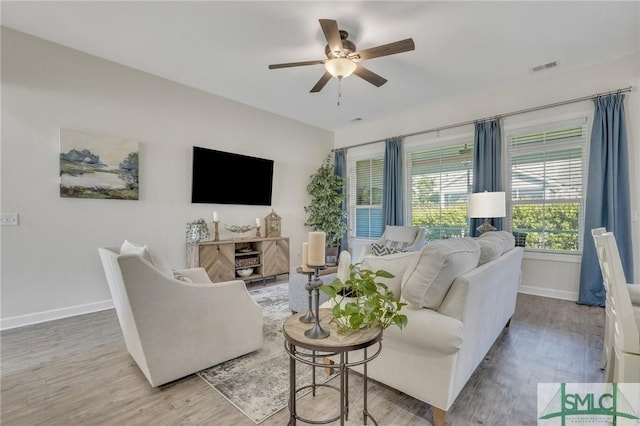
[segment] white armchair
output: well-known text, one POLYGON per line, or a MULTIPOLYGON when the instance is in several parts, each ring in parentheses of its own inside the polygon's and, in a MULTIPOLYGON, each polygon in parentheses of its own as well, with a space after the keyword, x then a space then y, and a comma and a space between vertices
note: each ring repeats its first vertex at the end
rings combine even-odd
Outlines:
POLYGON ((391 254, 398 251, 416 251, 421 249, 426 243, 425 239, 426 233, 426 229, 416 226, 403 226, 387 225, 381 237, 374 243, 365 246, 362 256, 367 255, 391 254), (379 247, 387 247, 381 253, 376 253, 375 243, 379 247))
POLYGON ((243 281, 237 280, 212 284, 203 268, 196 268, 176 271, 186 278, 179 280, 158 269, 150 262, 137 254, 119 254, 118 248, 98 248, 127 349, 151 385, 156 387, 258 349, 262 346, 263 336, 262 309, 249 294, 243 281))

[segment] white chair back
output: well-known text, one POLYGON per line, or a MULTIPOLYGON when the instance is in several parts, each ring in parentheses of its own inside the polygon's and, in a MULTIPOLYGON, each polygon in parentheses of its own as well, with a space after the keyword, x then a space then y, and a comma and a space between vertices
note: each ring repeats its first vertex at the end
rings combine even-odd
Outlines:
POLYGON ((595 232, 594 238, 604 280, 608 295, 607 302, 610 306, 614 323, 613 368, 613 382, 635 382, 640 381, 640 343, 639 318, 637 318, 632 305, 615 237, 611 231, 599 234, 595 232))

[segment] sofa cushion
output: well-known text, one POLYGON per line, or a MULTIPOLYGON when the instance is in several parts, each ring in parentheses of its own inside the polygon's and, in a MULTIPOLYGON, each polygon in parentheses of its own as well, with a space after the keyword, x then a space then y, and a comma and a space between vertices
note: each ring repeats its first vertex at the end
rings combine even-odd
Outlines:
POLYGON ((176 279, 180 281, 188 283, 192 283, 194 282, 190 277, 183 273, 175 270, 172 270, 173 276, 176 279))
POLYGON ((430 243, 418 252, 420 257, 413 270, 407 271, 402 289, 402 298, 412 306, 433 309, 437 309, 446 295, 454 279, 476 267, 480 256, 480 246, 476 240, 469 238, 454 238, 430 243))
POLYGON ((394 278, 377 278, 378 281, 385 284, 392 293, 399 299, 401 295, 401 284, 404 273, 408 270, 413 270, 419 258, 419 251, 417 252, 407 252, 399 253, 383 256, 373 256, 369 255, 362 258, 361 263, 361 269, 367 269, 373 271, 384 270, 394 275, 394 278))
POLYGON ((495 259, 502 255, 503 251, 503 244, 501 240, 497 238, 483 238, 477 240, 480 247, 480 255, 478 263, 478 266, 482 265, 495 259))
POLYGON ((384 332, 385 343, 394 344, 399 341, 409 347, 415 347, 419 348, 423 351, 434 352, 441 355, 449 355, 458 352, 462 346, 463 342, 463 333, 464 329, 462 321, 452 317, 444 315, 429 309, 417 308, 410 305, 403 307, 402 312, 408 316, 408 324, 402 330, 398 327, 389 327, 384 332))
POLYGON ((502 242, 503 248, 502 254, 514 248, 515 246, 515 238, 513 234, 509 232, 505 231, 490 231, 484 233, 480 235, 479 239, 490 238, 494 238, 498 239, 502 242))

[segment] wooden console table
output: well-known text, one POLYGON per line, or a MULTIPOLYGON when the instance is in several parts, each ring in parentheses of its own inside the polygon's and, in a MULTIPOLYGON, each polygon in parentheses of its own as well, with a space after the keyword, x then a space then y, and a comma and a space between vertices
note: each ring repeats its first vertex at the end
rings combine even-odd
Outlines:
POLYGON ((229 240, 205 241, 187 245, 187 267, 203 267, 213 283, 218 282, 241 279, 246 282, 260 280, 290 273, 289 237, 250 237, 229 240), (235 271, 246 268, 253 268, 253 273, 246 277, 240 277, 235 271))
POLYGON ((377 426, 376 420, 369 414, 367 406, 367 363, 377 357, 381 351, 383 330, 379 327, 362 329, 345 336, 339 334, 334 327, 329 325, 332 310, 323 308, 319 310, 323 328, 330 330, 330 336, 320 339, 310 339, 303 333, 313 325, 301 322, 299 318, 306 313, 294 314, 287 319, 283 326, 283 332, 285 339, 285 349, 290 358, 290 392, 289 407, 290 415, 288 426, 295 426, 297 420, 311 424, 327 424, 340 420, 340 425, 343 426, 348 419, 349 410, 348 381, 349 368, 363 364, 363 421, 366 426, 368 418, 377 426), (297 413, 296 404, 297 393, 301 390, 311 388, 313 397, 317 387, 327 387, 340 392, 340 410, 337 416, 321 420, 312 420, 305 418, 297 413), (316 383, 316 367, 327 368, 322 360, 331 356, 339 356, 339 363, 330 367, 339 369, 340 385, 336 386, 324 383, 316 383), (296 362, 311 366, 313 370, 311 384, 300 387, 296 386, 296 362), (356 350, 363 350, 363 359, 353 362, 349 362, 349 353, 356 350), (367 355, 367 349, 377 343, 377 350, 371 355, 367 355))

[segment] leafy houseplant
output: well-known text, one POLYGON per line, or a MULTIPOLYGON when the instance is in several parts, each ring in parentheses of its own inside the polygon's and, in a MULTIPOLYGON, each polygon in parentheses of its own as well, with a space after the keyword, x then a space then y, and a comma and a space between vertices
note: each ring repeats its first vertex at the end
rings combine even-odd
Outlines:
POLYGON ((309 214, 305 225, 311 227, 313 231, 323 231, 326 235, 326 241, 327 247, 339 247, 342 236, 347 232, 348 228, 346 222, 346 213, 342 209, 344 178, 333 174, 333 164, 329 155, 327 156, 320 167, 311 177, 311 181, 307 186, 307 190, 311 198, 310 204, 304 207, 304 212, 309 214))
POLYGON ((331 322, 336 324, 338 333, 344 335, 365 327, 378 326, 385 329, 392 325, 402 328, 406 325, 408 320, 406 315, 399 313, 406 303, 399 302, 385 284, 376 282, 376 278, 394 278, 392 274, 383 270, 374 271, 358 268, 359 264, 350 265, 350 276, 344 283, 339 278, 330 283, 321 285, 319 289, 329 296, 333 306, 331 322))

